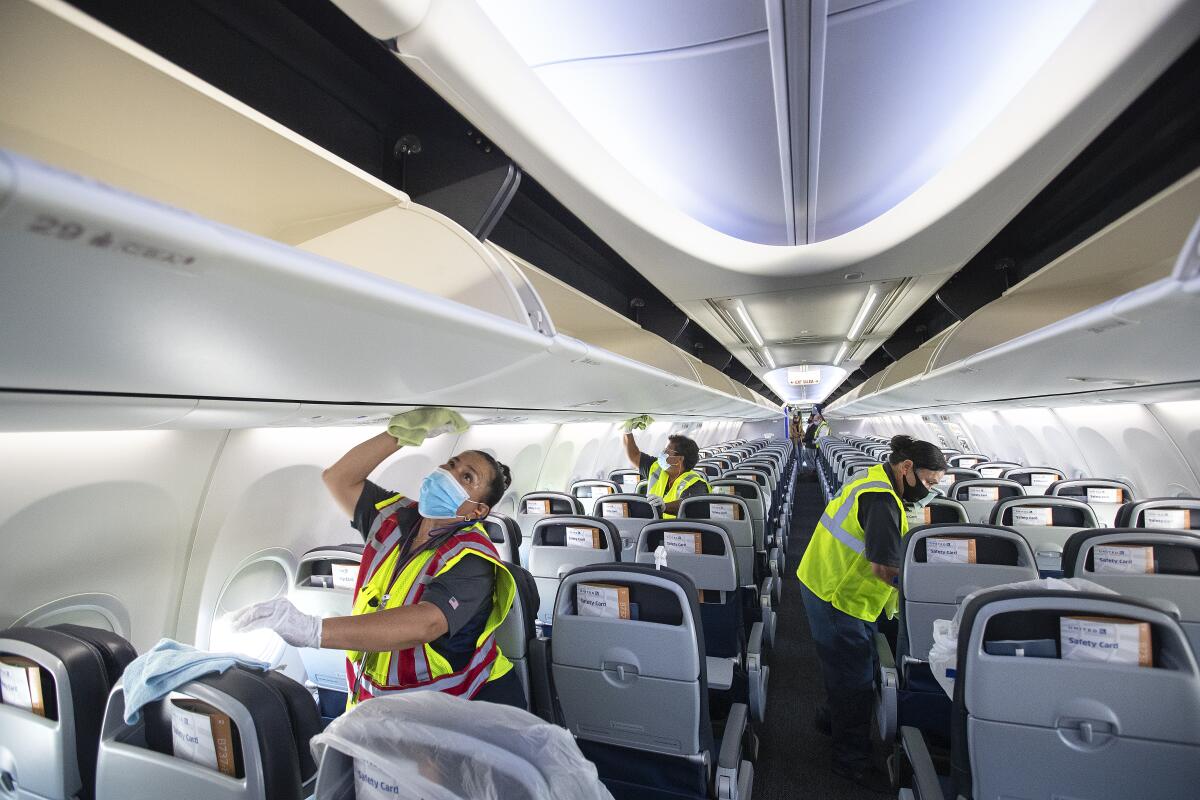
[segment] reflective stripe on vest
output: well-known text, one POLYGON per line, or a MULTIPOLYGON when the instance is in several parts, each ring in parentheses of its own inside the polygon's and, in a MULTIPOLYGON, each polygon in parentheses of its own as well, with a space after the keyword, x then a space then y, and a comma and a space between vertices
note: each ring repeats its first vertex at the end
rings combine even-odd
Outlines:
POLYGON ((865 533, 858 519, 859 499, 868 492, 886 492, 896 501, 900 511, 899 524, 901 538, 908 533, 908 520, 901 501, 895 492, 884 466, 877 464, 868 469, 863 476, 847 484, 839 495, 832 499, 823 513, 797 570, 797 577, 816 595, 844 613, 868 621, 873 621, 885 610, 892 617, 896 611, 897 595, 895 588, 878 579, 871 570, 871 565, 865 556, 865 533))
MULTIPOLYGON (((435 690, 469 698, 474 697, 486 682, 504 676, 513 666, 495 643, 494 634, 512 606, 516 591, 515 582, 482 527, 477 524, 456 533, 436 550, 424 550, 403 564, 390 587, 404 534, 398 526, 395 513, 374 522, 368 537, 354 595, 354 615, 419 603, 428 584, 467 556, 481 557, 495 565, 496 577, 492 610, 478 639, 471 659, 461 670, 453 671, 449 663, 428 644, 399 651, 364 654, 361 677, 357 673, 361 652, 347 651, 347 676, 352 690, 357 680, 359 687, 358 700, 392 693, 435 690)), ((347 707, 353 706, 356 701, 353 690, 347 700, 347 707)), ((413 508, 414 503, 406 501, 402 508, 413 508)))
MULTIPOLYGON (((649 469, 647 495, 656 495, 663 498, 664 503, 669 503, 677 501, 683 493, 699 482, 704 484, 706 490, 711 491, 709 486, 703 475, 693 470, 682 473, 668 488, 669 474, 659 466, 657 462, 649 469)), ((675 515, 665 513, 661 516, 665 519, 676 519, 675 515)))

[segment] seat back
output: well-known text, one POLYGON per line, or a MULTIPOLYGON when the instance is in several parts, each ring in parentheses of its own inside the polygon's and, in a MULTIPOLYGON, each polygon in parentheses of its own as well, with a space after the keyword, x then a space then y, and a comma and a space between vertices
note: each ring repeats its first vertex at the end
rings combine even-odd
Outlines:
POLYGON ((502 623, 496 630, 495 639, 502 653, 511 661, 524 689, 527 702, 527 710, 531 707, 533 695, 530 680, 530 642, 536 638, 536 622, 540 599, 536 582, 531 573, 513 562, 505 565, 514 578, 516 590, 512 607, 502 623))
POLYGON ((620 561, 632 561, 637 541, 643 527, 650 522, 659 518, 659 513, 655 507, 649 503, 645 495, 631 494, 617 494, 597 499, 594 515, 607 520, 615 526, 621 539, 620 561))
POLYGON ((755 533, 749 508, 744 500, 739 497, 724 495, 703 495, 685 499, 680 503, 678 519, 709 521, 725 529, 734 547, 737 560, 739 586, 755 586, 755 533))
POLYGON ((1065 474, 1060 470, 1050 467, 1019 467, 1005 470, 1000 477, 1017 481, 1025 488, 1025 493, 1030 496, 1047 494, 1050 486, 1065 479, 1065 474))
POLYGON ((616 563, 619 559, 620 536, 612 521, 596 517, 566 515, 544 518, 535 523, 529 555, 529 572, 534 576, 540 599, 538 621, 544 625, 551 622, 555 598, 563 575, 578 567, 596 564, 616 563))
MULTIPOLYGON (((314 548, 304 553, 299 560, 296 579, 288 593, 288 599, 303 612, 322 617, 351 615, 353 605, 353 591, 361 563, 363 544, 344 544, 314 548)), ((345 655, 343 651, 321 648, 299 648, 298 652, 310 681, 320 689, 348 693, 345 665, 345 655)))
POLYGON ((1006 461, 987 461, 978 463, 972 468, 979 472, 982 477, 991 479, 1003 477, 1003 473, 1011 469, 1019 468, 1024 466, 1018 463, 1006 461))
POLYGON ((565 577, 554 608, 554 645, 552 649, 552 670, 565 726, 579 739, 636 750, 686 757, 713 757, 707 702, 706 656, 695 588, 686 576, 672 569, 657 570, 641 565, 608 565, 579 568, 565 577), (610 587, 610 595, 624 594, 629 618, 581 615, 578 599, 581 584, 585 598, 599 591, 588 587, 610 587))
MULTIPOLYGON (((952 731, 953 790, 966 797, 1085 797, 1097 800, 1136 797, 1158 799, 1185 797, 1200 784, 1200 670, 1179 626, 1171 616, 1143 601, 1109 595, 1070 592, 999 590, 978 596, 965 606, 960 627, 952 731), (1113 624, 1071 622, 1080 617, 1115 619, 1146 626, 1145 650, 1153 666, 1097 661, 1100 650, 1084 647, 1081 642, 1112 642, 1113 624), (999 654, 1012 651, 1018 641, 1028 653, 1032 642, 1041 642, 1058 657, 1021 657, 999 654), (1062 655, 1086 655, 1090 660, 1080 661, 1062 655)), ((1120 653, 1131 644, 1136 658, 1139 630, 1131 626, 1120 653)))
POLYGON ((698 591, 700 613, 708 656, 716 658, 738 658, 743 652, 744 631, 738 580, 735 549, 726 531, 718 525, 695 521, 667 520, 646 525, 638 542, 635 556, 638 564, 655 565, 655 551, 660 545, 667 549, 667 566, 688 576, 698 591))
POLYGON ((694 468, 694 470, 700 473, 710 480, 719 477, 723 471, 722 466, 714 461, 700 460, 694 468))
POLYGON ((581 502, 583 514, 593 515, 596 499, 619 492, 623 489, 615 482, 610 480, 588 479, 583 479, 572 482, 569 492, 581 502))
POLYGON ((0 659, 7 663, 4 692, 6 702, 0 705, 0 770, 15 782, 16 797, 91 800, 95 795, 96 749, 108 694, 129 662, 137 656, 131 644, 113 632, 76 625, 62 624, 45 628, 15 627, 0 632, 0 659), (16 704, 15 689, 32 702, 28 708, 16 704))
POLYGON ((572 495, 554 491, 533 491, 522 496, 517 506, 517 512, 514 516, 521 529, 522 539, 519 549, 521 565, 528 567, 529 549, 536 522, 548 516, 567 515, 583 515, 582 503, 572 495))
POLYGON ((1126 528, 1083 530, 1072 535, 1064 547, 1063 566, 1065 576, 1084 578, 1109 588, 1122 595, 1146 600, 1167 608, 1177 614, 1180 624, 1192 645, 1193 651, 1200 654, 1200 532, 1126 528))
POLYGON ((491 512, 481 523, 487 533, 490 540, 495 546, 502 560, 513 563, 519 563, 520 557, 520 549, 524 538, 519 523, 511 517, 497 512, 491 512))
POLYGON ((988 524, 993 506, 1002 499, 1024 496, 1024 488, 1014 481, 992 478, 958 480, 952 486, 948 495, 949 499, 955 500, 962 504, 973 523, 988 524))
POLYGON ((609 471, 609 480, 613 482, 619 487, 619 491, 626 494, 636 493, 637 484, 642 480, 639 470, 631 468, 621 468, 609 471))
POLYGON ((992 461, 989 457, 985 455, 976 453, 959 453, 948 457, 947 462, 950 467, 970 469, 976 469, 979 464, 992 461))
POLYGON ((948 523, 961 524, 969 523, 970 519, 965 507, 962 503, 942 497, 936 497, 931 500, 924 507, 907 509, 906 512, 911 529, 923 525, 948 523))
POLYGON ((124 721, 125 695, 121 685, 113 690, 105 713, 97 766, 97 799, 102 800, 145 796, 147 787, 170 787, 172 795, 200 800, 246 798, 257 800, 301 800, 311 794, 317 771, 308 744, 320 728, 320 719, 311 695, 303 686, 277 672, 260 672, 235 665, 223 673, 206 675, 180 686, 177 693, 142 707, 139 721, 131 726, 124 721), (213 767, 193 762, 175 754, 173 724, 178 700, 199 701, 227 716, 230 723, 223 738, 206 724, 203 732, 210 733, 217 753, 230 752, 231 780, 222 779, 213 767))
POLYGON ((976 471, 972 469, 950 467, 945 470, 943 479, 936 484, 937 488, 941 490, 944 495, 949 495, 954 484, 962 480, 969 480, 980 479, 982 476, 976 471))
POLYGON ((1124 480, 1083 478, 1079 479, 1056 481, 1047 488, 1045 495, 1071 497, 1088 503, 1093 509, 1100 524, 1106 527, 1114 527, 1116 516, 1122 505, 1135 499, 1132 487, 1124 480))
POLYGON ((958 606, 966 596, 979 589, 1038 578, 1038 572, 1033 551, 1021 535, 1014 530, 998 526, 957 523, 926 525, 911 530, 904 540, 904 552, 900 583, 902 620, 906 636, 907 654, 925 661, 933 644, 932 629, 934 620, 953 618, 958 606))
POLYGON ((1010 527, 1021 533, 1033 548, 1039 569, 1043 576, 1056 576, 1061 574, 1063 548, 1072 534, 1081 529, 1098 527, 1098 523, 1094 512, 1088 504, 1070 498, 1037 496, 1039 497, 1015 497, 1002 500, 993 507, 989 520, 990 524, 1010 527))
POLYGON ((1200 530, 1200 498, 1186 497, 1167 497, 1165 498, 1149 498, 1126 503, 1119 509, 1114 522, 1116 528, 1139 527, 1167 529, 1200 530))
POLYGON ((765 552, 766 510, 763 498, 763 487, 751 480, 727 478, 723 478, 712 482, 712 494, 717 495, 736 496, 744 501, 748 509, 753 530, 755 551, 760 552, 765 552))

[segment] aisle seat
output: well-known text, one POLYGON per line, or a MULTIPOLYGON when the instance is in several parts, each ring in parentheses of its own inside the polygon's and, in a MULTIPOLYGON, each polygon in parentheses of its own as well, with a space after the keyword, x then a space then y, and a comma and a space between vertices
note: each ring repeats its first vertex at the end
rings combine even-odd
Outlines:
POLYGON ((1123 480, 1092 478, 1054 481, 1046 490, 1046 495, 1069 497, 1087 502, 1093 509, 1100 524, 1107 527, 1114 527, 1117 514, 1123 504, 1135 500, 1135 494, 1131 485, 1123 480))
POLYGON ((1050 486, 1057 482, 1065 480, 1065 474, 1060 470, 1050 467, 1021 467, 1005 470, 1000 477, 1016 481, 1025 487, 1025 493, 1030 496, 1047 494, 1050 486))
POLYGON ((578 515, 560 515, 541 519, 534 523, 532 540, 529 552, 529 571, 534 577, 540 597, 538 623, 544 628, 551 624, 555 599, 562 577, 573 569, 587 565, 617 563, 620 558, 620 535, 615 525, 608 519, 578 515))
POLYGON ((962 504, 973 523, 988 524, 992 510, 996 503, 1007 498, 1024 496, 1024 488, 1018 482, 995 478, 957 480, 951 488, 947 497, 962 504))
POLYGON ((520 527, 522 535, 519 552, 521 565, 528 567, 529 549, 536 522, 548 516, 565 515, 583 515, 582 503, 572 495, 566 493, 550 491, 534 491, 523 495, 517 505, 517 512, 514 516, 520 527))

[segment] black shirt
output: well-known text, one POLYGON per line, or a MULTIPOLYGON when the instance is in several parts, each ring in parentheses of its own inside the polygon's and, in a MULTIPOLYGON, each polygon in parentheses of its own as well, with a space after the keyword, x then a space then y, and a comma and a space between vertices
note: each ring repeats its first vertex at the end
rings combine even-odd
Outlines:
MULTIPOLYGON (((433 649, 449 661, 453 670, 463 669, 469 661, 492 610, 495 581, 495 566, 481 558, 467 556, 427 585, 421 599, 438 607, 444 614, 448 627, 447 633, 430 643, 433 649)), ((353 526, 365 539, 379 514, 399 514, 398 525, 407 538, 413 536, 422 517, 415 507, 409 508, 392 504, 379 511, 375 504, 398 495, 367 480, 356 504, 353 526)))
POLYGON ((903 551, 900 529, 900 508, 895 496, 890 493, 879 491, 865 492, 858 499, 858 520, 865 533, 865 556, 871 563, 900 568, 903 551))
MULTIPOLYGON (((710 493, 710 488, 707 484, 707 482, 702 480, 693 484, 681 493, 677 499, 681 500, 696 496, 706 495, 710 493)), ((643 479, 647 479, 651 468, 657 459, 649 454, 642 452, 639 456, 639 472, 643 479)), ((668 481, 668 492, 671 485, 668 481)))

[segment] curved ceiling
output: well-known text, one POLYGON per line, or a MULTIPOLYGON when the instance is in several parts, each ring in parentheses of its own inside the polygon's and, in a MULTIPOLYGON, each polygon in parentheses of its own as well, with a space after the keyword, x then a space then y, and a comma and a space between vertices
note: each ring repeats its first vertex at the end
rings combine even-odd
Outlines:
POLYGON ((740 240, 776 245, 825 240, 860 227, 902 201, 955 156, 989 123, 1041 66, 1090 7, 1093 0, 1008 0, 934 0, 837 4, 817 20, 782 4, 719 0, 695 15, 694 4, 599 0, 520 2, 513 0, 480 0, 481 8, 561 104, 612 155, 666 201, 701 223, 740 240))
POLYGON ((815 0, 706 3, 702 15, 686 0, 640 3, 629 0, 426 2, 406 0, 333 0, 368 32, 387 41, 401 60, 631 264, 761 378, 775 368, 816 362, 854 369, 1023 207, 1200 34, 1200 4, 1189 0, 1004 0, 815 0))

